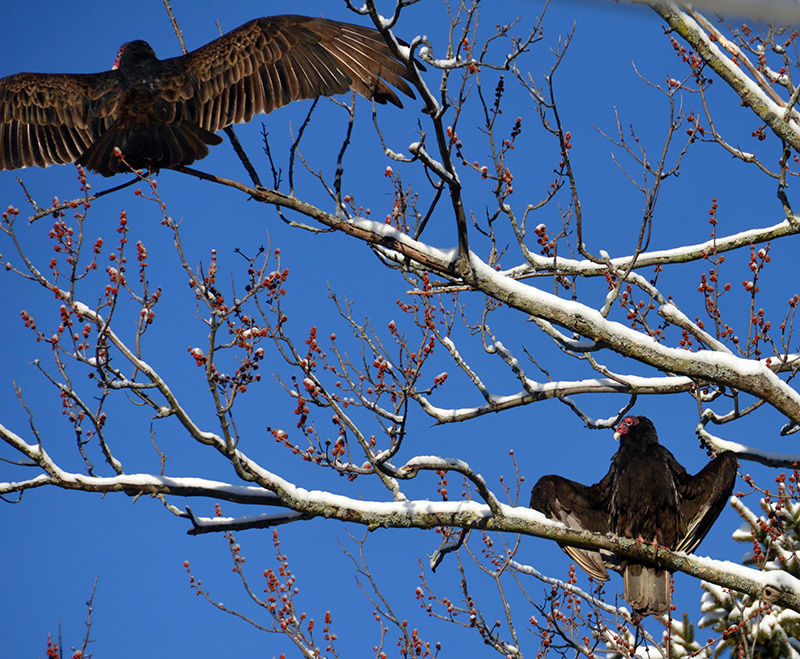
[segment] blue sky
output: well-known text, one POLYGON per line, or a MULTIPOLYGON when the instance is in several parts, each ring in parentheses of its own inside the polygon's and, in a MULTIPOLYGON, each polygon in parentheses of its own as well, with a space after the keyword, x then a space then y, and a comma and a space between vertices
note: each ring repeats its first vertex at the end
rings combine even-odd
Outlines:
MULTIPOLYGON (((226 541, 220 536, 189 537, 186 522, 167 513, 158 501, 40 489, 28 492, 18 505, 0 505, 4 534, 0 549, 0 657, 43 657, 48 633, 61 629, 67 647, 83 638, 87 598, 97 577, 92 634, 94 656, 275 656, 294 652, 283 638, 265 635, 215 610, 190 591, 182 562, 187 561, 215 598, 255 616, 230 570, 226 541)), ((611 145, 594 128, 614 134, 614 108, 654 152, 660 144, 666 107, 662 97, 638 78, 635 71, 659 84, 684 74, 654 12, 620 5, 558 2, 548 9, 543 42, 521 63, 542 81, 558 39, 576 24, 575 38, 555 83, 566 126, 571 130, 589 243, 613 254, 630 253, 643 202, 610 159, 611 145)), ((236 248, 252 253, 261 245, 280 247, 284 266, 290 268, 288 312, 299 343, 315 323, 321 336, 347 333, 327 295, 329 289, 354 301, 355 317, 369 315, 378 329, 401 315, 394 301, 404 296, 409 285, 381 267, 367 247, 336 235, 313 235, 285 227, 272 211, 238 194, 173 172, 161 172, 158 185, 172 216, 183 218, 182 236, 190 263, 207 263, 216 248, 223 271, 243 272, 236 248)), ((588 432, 564 406, 552 401, 454 426, 434 427, 421 412, 412 416, 407 453, 463 457, 493 485, 514 475, 508 451, 513 448, 529 488, 542 473, 559 473, 587 483, 600 480, 615 449, 610 432, 588 432)), ((135 3, 60 3, 16 3, 4 9, 4 31, 0 46, 1 76, 21 71, 88 72, 109 69, 120 43, 145 38, 163 59, 180 52, 161 1, 135 3)), ((155 204, 134 196, 132 187, 93 204, 86 231, 113 244, 120 209, 129 213, 132 241, 145 240, 153 265, 151 278, 167 292, 147 349, 201 422, 214 424, 210 400, 186 348, 202 344, 206 331, 194 315, 194 304, 155 204)), ((666 192, 654 230, 654 248, 702 240, 708 235, 707 210, 717 196, 726 233, 779 221, 773 184, 702 144, 683 165, 680 179, 666 192)), ((352 566, 339 545, 356 550, 339 523, 317 520, 280 528, 282 545, 298 575, 299 606, 320 622, 325 610, 332 610, 342 656, 364 656, 378 636, 369 604, 356 587, 352 566)), ((60 418, 58 396, 29 362, 49 355, 22 326, 18 311, 27 308, 44 328, 57 323, 56 306, 33 285, 6 274, 0 280, 6 314, 0 325, 0 422, 26 437, 28 418, 15 399, 13 381, 20 385, 49 451, 77 471, 73 436, 60 418)), ((381 530, 371 535, 366 551, 399 616, 420 627, 425 640, 443 642, 442 656, 493 656, 472 633, 423 618, 413 597, 419 566, 438 544, 432 533, 381 530)), ((360 487, 300 465, 279 449, 265 429, 292 425, 292 401, 267 382, 242 402, 249 451, 306 487, 326 487, 358 497, 360 487)), ((390 190, 367 101, 357 100, 357 137, 347 157, 345 186, 379 218, 390 211, 390 190)), ((199 47, 219 34, 255 17, 283 11, 284 3, 240 1, 231 5, 197 0, 173 5, 189 48, 199 47)), ((519 148, 517 203, 538 201, 557 146, 542 133, 530 102, 520 93, 509 95, 508 122, 523 115, 526 127, 519 148)), ((692 472, 706 460, 693 435, 697 409, 688 397, 640 399, 635 411, 653 418, 663 441, 692 472)), ((15 177, 19 176, 39 203, 79 196, 74 167, 0 173, 0 207, 15 206, 30 215, 15 177)), ((232 480, 229 466, 195 446, 168 420, 153 425, 160 448, 170 454, 167 474, 232 480)), ((110 425, 119 454, 136 470, 158 470, 147 411, 120 403, 110 425)), ((306 102, 258 119, 236 131, 255 159, 259 157, 260 124, 263 118, 277 154, 306 113, 306 102)), ((446 38, 445 15, 439 3, 423 2, 408 9, 395 32, 409 41, 423 29, 435 46, 446 38)), ((379 108, 382 127, 397 152, 417 139, 418 102, 404 99, 405 109, 379 108)), ((778 415, 765 413, 758 422, 745 421, 724 436, 775 451, 790 446, 791 440, 777 440, 778 415)), ((553 543, 526 537, 518 557, 563 578, 569 562, 553 543)), ((270 532, 251 531, 238 535, 255 584, 264 568, 275 566, 270 532)), ((739 520, 728 510, 699 552, 739 561, 743 549, 728 540, 739 520)), ((534 22, 542 3, 509 1, 485 5, 485 28, 522 16, 521 26, 534 22)), ((461 331, 472 358, 498 393, 515 393, 519 384, 461 331)), ((344 130, 342 110, 324 102, 310 134, 336 151, 344 130)), ((522 320, 500 312, 494 321, 510 345, 546 346, 522 320)), ((47 218, 20 231, 29 254, 44 266, 51 256, 47 218)), ((226 140, 198 167, 231 178, 246 179, 226 140)), ((443 406, 466 407, 481 402, 467 384, 455 378, 435 402, 443 406)), ((718 120, 746 140, 756 124, 729 94, 729 113, 718 120)), ((302 13, 354 21, 339 2, 303 2, 302 13)), ((700 589, 692 579, 678 577, 677 604, 697 614, 700 589)), ((624 403, 622 397, 601 397, 581 402, 592 416, 609 417, 624 403)), ((793 292, 791 278, 777 275, 770 277, 776 314, 793 292)), ((457 574, 445 564, 431 581, 444 594, 457 598, 457 574)), ((455 237, 447 216, 427 234, 437 247, 450 247, 455 237)), ((325 205, 319 186, 305 176, 297 195, 325 205)), ((435 497, 433 479, 409 487, 414 496, 435 497)), ((746 254, 732 258, 732 281, 745 277, 746 254)), ((212 502, 188 501, 198 514, 213 515, 212 502)), ((31 476, 2 465, 0 481, 31 476)), ((490 609, 497 594, 474 583, 490 609)), ((787 258, 789 245, 777 245, 772 256, 787 258)), ((675 286, 696 287, 696 272, 675 286)), ((274 360, 264 370, 291 374, 274 360)), ((0 246, 4 260, 12 254, 6 240, 0 246)), ((109 183, 92 175, 95 191, 109 183)), ((436 86, 438 77, 430 71, 425 80, 436 86)), ((547 347, 554 364, 565 363, 547 347)), ((685 294, 700 310, 701 299, 685 294)))

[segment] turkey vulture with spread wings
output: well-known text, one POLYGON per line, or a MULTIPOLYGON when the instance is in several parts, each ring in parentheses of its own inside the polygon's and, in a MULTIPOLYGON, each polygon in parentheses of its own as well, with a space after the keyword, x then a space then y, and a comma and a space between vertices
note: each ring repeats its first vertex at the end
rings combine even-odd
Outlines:
POLYGON ((160 61, 146 41, 134 41, 121 46, 113 70, 94 74, 47 74, 21 73, 0 79, 0 170, 76 162, 107 177, 130 168, 180 168, 208 155, 208 146, 223 141, 214 133, 234 123, 248 122, 256 113, 268 113, 295 100, 330 96, 352 90, 379 103, 403 106, 389 84, 413 98, 407 66, 393 56, 377 30, 319 18, 288 15, 255 19, 187 55, 160 61), (129 167, 122 164, 114 149, 120 149, 129 167))
MULTIPOLYGON (((693 552, 709 531, 731 494, 736 476, 737 460, 734 453, 729 451, 719 454, 695 476, 689 474, 666 448, 660 445, 652 422, 646 417, 628 416, 620 423, 615 434, 620 446, 605 477, 598 483, 588 486, 554 475, 541 477, 532 490, 530 506, 570 528, 645 540, 676 551, 693 552)), ((653 564, 614 555, 610 552, 576 548, 562 545, 563 549, 595 579, 608 580, 608 567, 624 575, 624 597, 638 615, 661 615, 667 611, 671 603, 669 572, 653 564)))

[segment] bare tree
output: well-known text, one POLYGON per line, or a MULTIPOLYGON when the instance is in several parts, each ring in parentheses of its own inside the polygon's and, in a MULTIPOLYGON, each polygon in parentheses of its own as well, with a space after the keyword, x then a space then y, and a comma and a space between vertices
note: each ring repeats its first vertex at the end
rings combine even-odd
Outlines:
MULTIPOLYGON (((800 429, 800 395, 792 383, 800 360, 792 345, 797 293, 778 303, 762 289, 764 277, 778 269, 789 286, 792 264, 771 261, 776 248, 800 231, 789 197, 790 181, 799 174, 800 126, 796 30, 753 22, 740 27, 667 2, 651 6, 667 27, 663 44, 678 56, 667 81, 639 79, 665 117, 656 147, 652 130, 644 140, 634 120, 617 114, 616 126, 598 125, 641 208, 639 215, 601 219, 582 204, 582 176, 558 91, 572 36, 545 37, 546 13, 535 23, 506 17, 507 7, 452 1, 448 33, 421 35, 415 23, 431 3, 400 0, 386 16, 369 0, 362 8, 346 2, 358 22, 372 22, 408 69, 419 99, 402 113, 373 109, 372 126, 354 111, 355 99, 334 101, 340 139, 330 154, 308 138, 314 107, 283 155, 265 130, 262 153, 237 151, 251 178, 194 170, 137 177, 137 194, 173 243, 169 268, 155 270, 148 248, 155 226, 129 223, 120 189, 95 194, 81 171, 79 197, 42 205, 25 189, 26 210, 11 206, 2 214, 4 287, 28 286, 34 301, 21 312, 26 334, 5 349, 25 352, 61 402, 61 429, 39 419, 54 412, 48 391, 17 391, 17 403, 30 419, 29 427, 0 423, 5 449, 1 496, 10 501, 37 487, 157 498, 192 534, 227 533, 236 570, 253 601, 271 616, 269 625, 235 612, 261 628, 287 635, 304 656, 337 655, 329 618, 317 632, 293 604, 294 580, 275 533, 278 568, 267 572, 267 598, 242 572, 242 550, 232 534, 243 529, 267 529, 322 517, 364 527, 429 530, 417 596, 427 614, 476 630, 502 657, 557 653, 592 657, 607 651, 630 657, 642 642, 658 657, 671 652, 610 596, 544 573, 536 561, 517 552, 523 535, 645 559, 787 611, 800 612, 800 584, 787 570, 766 570, 687 556, 625 538, 572 531, 527 508, 528 479, 541 473, 506 457, 510 478, 493 484, 453 446, 454 459, 429 454, 422 427, 459 423, 467 443, 473 419, 526 407, 535 427, 555 400, 570 408, 574 428, 609 428, 643 396, 692 397, 699 445, 711 452, 732 448, 741 460, 791 470, 800 457, 772 450, 771 439, 800 429), (205 259, 194 259, 185 247, 193 228, 168 191, 201 178, 205 195, 224 189, 238 194, 221 231, 258 210, 296 230, 296 240, 331 240, 330 260, 315 269, 347 267, 348 251, 369 245, 375 278, 387 270, 404 292, 390 322, 378 324, 364 314, 366 305, 331 291, 328 304, 340 314, 338 332, 292 322, 306 303, 277 247, 218 253, 213 235, 204 237, 205 259), (765 217, 739 218, 716 197, 712 159, 736 158, 755 180, 768 180, 778 195, 760 201, 765 217), (651 248, 656 228, 675 223, 661 201, 694 157, 707 169, 708 198, 685 201, 698 235, 675 230, 668 249, 651 248), (502 604, 502 624, 476 602, 468 563, 493 584, 502 604), (101 194, 119 208, 113 244, 91 221, 101 194), (729 442, 717 433, 754 417, 767 429, 751 444, 729 442), (363 168, 349 157, 352 144, 368 132, 382 158, 363 168), (214 455, 214 478, 185 474, 182 458, 193 453, 214 455), (443 595, 428 577, 436 567, 459 574, 460 592, 443 595), (369 186, 381 186, 390 196, 371 213, 360 199, 369 186), (195 311, 175 317, 163 305, 187 297, 195 311), (48 222, 49 257, 30 248, 48 222), (509 606, 511 588, 528 603, 527 613, 509 606), (416 134, 412 143, 398 143, 397 122, 416 134), (134 452, 119 439, 124 434, 150 449, 134 452), (731 122, 732 97, 748 111, 731 122), (172 356, 188 352, 192 364, 178 368, 172 356), (230 504, 255 508, 224 517, 230 504), (165 435, 182 457, 168 459, 165 435)), ((394 626, 405 656, 434 656, 439 651, 404 624, 371 571, 360 538, 346 547, 377 614, 375 656, 388 651, 387 631, 394 626)), ((394 305, 396 293, 373 289, 375 302, 394 305)), ((781 491, 782 506, 795 505, 795 492, 781 491)), ((9 312, 2 322, 9 327, 20 322, 9 312)), ((192 575, 197 592, 213 599, 192 575)))

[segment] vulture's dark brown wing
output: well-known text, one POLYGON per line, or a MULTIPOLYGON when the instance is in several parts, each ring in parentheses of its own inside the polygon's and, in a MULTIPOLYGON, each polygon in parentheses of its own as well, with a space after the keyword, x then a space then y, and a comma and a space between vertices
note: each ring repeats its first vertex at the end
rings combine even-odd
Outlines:
POLYGON ((676 550, 692 553, 704 538, 716 520, 731 495, 735 482, 738 463, 734 452, 726 451, 712 460, 695 476, 686 475, 685 479, 680 485, 684 517, 686 521, 686 534, 678 543, 676 550))
POLYGON ((74 162, 105 129, 109 116, 104 99, 112 98, 119 93, 119 75, 116 70, 97 74, 47 74, 21 73, 0 79, 0 169, 15 169, 34 165, 43 167, 52 164, 64 164, 74 162))
POLYGON ((379 33, 373 29, 319 18, 286 15, 255 19, 181 58, 163 61, 165 67, 174 67, 177 75, 180 69, 190 78, 191 86, 174 86, 175 95, 190 104, 196 113, 195 121, 203 128, 213 133, 231 124, 250 121, 256 113, 267 113, 292 101, 344 93, 351 87, 361 95, 381 103, 389 102, 403 107, 389 83, 413 98, 413 93, 406 81, 409 74, 404 64, 393 57, 379 33))
MULTIPOLYGON (((530 507, 543 513, 549 518, 562 523, 569 528, 602 533, 609 533, 608 490, 607 478, 595 485, 588 486, 554 475, 541 477, 532 490, 530 507)), ((606 568, 607 560, 597 551, 561 545, 563 550, 588 573, 596 579, 605 580, 609 578, 606 568)))
POLYGON ((377 30, 322 19, 297 16, 280 16, 257 19, 184 56, 160 61, 145 42, 130 42, 120 52, 120 69, 98 74, 19 74, 0 79, 0 170, 75 161, 108 177, 130 167, 174 168, 188 165, 208 154, 208 146, 222 142, 214 133, 231 124, 250 121, 256 113, 267 113, 292 101, 342 93, 351 88, 376 102, 402 105, 389 84, 412 97, 406 65, 394 58, 377 30), (116 148, 123 153, 128 167, 114 154, 116 148))

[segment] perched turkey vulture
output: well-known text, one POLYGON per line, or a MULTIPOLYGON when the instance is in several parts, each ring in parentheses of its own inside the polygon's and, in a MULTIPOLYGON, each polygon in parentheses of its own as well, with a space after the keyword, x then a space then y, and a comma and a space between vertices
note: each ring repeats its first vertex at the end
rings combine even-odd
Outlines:
POLYGON ((255 19, 187 55, 160 61, 148 43, 136 40, 121 46, 113 70, 94 74, 45 74, 21 73, 0 79, 0 170, 76 162, 107 177, 128 169, 113 152, 118 147, 131 168, 173 168, 186 166, 208 155, 208 146, 222 142, 216 132, 232 124, 250 121, 256 113, 268 113, 295 100, 345 93, 349 88, 379 103, 403 106, 389 84, 413 98, 407 67, 393 56, 377 30, 320 18, 286 15, 255 19))
MULTIPOLYGON (((736 476, 737 460, 733 451, 722 452, 694 476, 689 474, 666 448, 660 445, 652 422, 644 416, 629 416, 622 421, 616 430, 615 439, 620 439, 620 448, 612 458, 610 470, 599 483, 588 486, 554 475, 543 476, 533 487, 530 506, 571 528, 618 535, 650 542, 678 551, 693 552, 709 531, 731 494, 736 476)), ((665 614, 671 603, 669 572, 652 564, 614 555, 609 552, 576 548, 562 545, 563 549, 595 579, 608 580, 608 567, 624 575, 624 597, 639 616, 665 614)))

